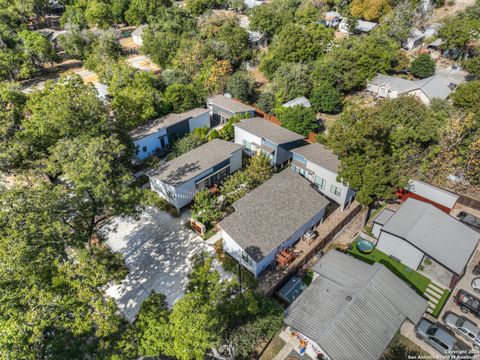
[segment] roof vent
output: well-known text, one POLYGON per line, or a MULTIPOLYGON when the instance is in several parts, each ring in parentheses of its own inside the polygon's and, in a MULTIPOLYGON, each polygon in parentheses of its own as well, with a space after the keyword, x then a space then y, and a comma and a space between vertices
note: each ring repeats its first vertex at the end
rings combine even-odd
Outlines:
POLYGON ((351 301, 352 299, 352 297, 350 296, 346 296, 345 299, 347 301, 351 301))

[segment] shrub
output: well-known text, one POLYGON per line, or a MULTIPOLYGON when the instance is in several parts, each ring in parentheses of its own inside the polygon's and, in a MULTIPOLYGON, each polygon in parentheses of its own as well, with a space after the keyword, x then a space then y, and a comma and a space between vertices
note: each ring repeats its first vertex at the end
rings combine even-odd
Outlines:
POLYGON ((415 76, 420 78, 424 78, 432 76, 435 74, 435 63, 433 59, 427 54, 421 54, 411 62, 409 70, 415 76))
POLYGON ((317 112, 332 113, 337 113, 341 111, 342 107, 342 97, 339 91, 333 86, 328 82, 324 81, 319 84, 315 86, 310 97, 311 104, 317 112))

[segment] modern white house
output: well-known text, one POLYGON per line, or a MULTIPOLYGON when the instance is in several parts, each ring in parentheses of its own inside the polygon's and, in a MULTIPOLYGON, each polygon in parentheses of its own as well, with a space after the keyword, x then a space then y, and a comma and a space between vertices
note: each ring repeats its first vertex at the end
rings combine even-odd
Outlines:
POLYGON ((244 119, 234 124, 235 138, 235 143, 242 145, 247 153, 251 155, 257 153, 261 153, 270 158, 275 169, 282 168, 288 164, 292 156, 292 154, 290 150, 302 144, 304 137, 298 134, 262 118, 256 117, 254 118, 244 119))
POLYGON ((374 221, 374 235, 378 238, 377 249, 392 257, 413 270, 417 270, 447 288, 452 288, 463 274, 468 263, 480 239, 480 234, 446 213, 431 204, 411 198, 408 198, 397 211, 383 210, 374 221))
POLYGON ((177 139, 188 133, 192 132, 197 128, 210 127, 210 118, 208 109, 198 108, 183 113, 177 114, 172 113, 149 122, 136 128, 128 133, 131 138, 136 149, 136 155, 137 159, 142 160, 157 152, 165 151, 177 139))
POLYGON ((378 74, 372 79, 367 81, 367 86, 366 90, 372 93, 379 98, 387 98, 392 99, 407 95, 416 97, 425 104, 429 105, 432 99, 446 99, 455 89, 458 84, 465 81, 465 74, 458 72, 437 72, 436 75, 420 80, 410 80, 382 74, 378 74))
POLYGON ((254 117, 255 109, 254 107, 244 104, 238 100, 232 99, 231 95, 227 94, 222 95, 216 95, 211 97, 207 99, 207 108, 209 109, 211 121, 211 127, 213 128, 217 126, 225 125, 228 119, 232 116, 242 114, 247 114, 250 118, 254 117))
POLYGON ((294 349, 298 349, 302 339, 306 359, 351 360, 372 360, 380 359, 385 350, 405 322, 416 325, 420 321, 428 306, 427 300, 416 293, 412 288, 379 262, 372 265, 335 250, 331 250, 321 257, 318 263, 312 267, 314 274, 312 283, 302 292, 286 310, 285 315, 286 334, 293 334, 292 340, 294 349))
POLYGON ((315 185, 321 193, 341 206, 343 209, 349 205, 354 198, 355 194, 354 190, 339 180, 338 175, 340 161, 336 155, 335 155, 322 144, 316 143, 307 145, 290 150, 293 153, 291 166, 292 170, 299 173, 315 185))
POLYGON ((144 29, 146 28, 146 25, 141 25, 135 29, 132 33, 132 39, 134 43, 140 46, 144 45, 143 44, 143 40, 142 38, 144 29))
POLYGON ((322 220, 329 201, 311 187, 308 181, 292 171, 285 170, 277 174, 233 204, 234 212, 222 220, 219 224, 223 241, 223 249, 257 277, 270 265, 276 261, 276 255, 284 249, 291 247, 308 231, 316 227, 322 220))
POLYGON ((167 162, 148 173, 151 189, 178 209, 180 209, 190 203, 193 199, 197 191, 210 188, 214 186, 222 183, 224 179, 242 167, 242 147, 234 143, 218 139, 214 139, 172 160, 167 162))

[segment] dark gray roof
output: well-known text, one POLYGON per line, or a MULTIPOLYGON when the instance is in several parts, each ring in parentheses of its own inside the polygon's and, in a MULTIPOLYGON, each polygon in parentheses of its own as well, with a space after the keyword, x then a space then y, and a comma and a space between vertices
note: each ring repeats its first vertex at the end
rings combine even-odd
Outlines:
POLYGON ((209 102, 231 112, 235 113, 239 113, 253 111, 256 109, 251 106, 244 104, 241 102, 225 96, 223 95, 214 95, 208 99, 209 102))
POLYGON ((140 139, 151 134, 158 132, 160 129, 168 127, 186 120, 191 118, 196 117, 208 112, 210 110, 203 108, 197 108, 178 114, 172 113, 157 119, 151 121, 134 129, 129 132, 129 136, 134 140, 140 139))
POLYGON ((373 221, 375 223, 377 223, 381 225, 385 225, 395 212, 389 209, 385 208, 379 213, 373 221))
POLYGON ((459 275, 461 275, 480 238, 480 234, 449 215, 430 204, 410 198, 409 197, 382 228, 382 230, 402 238, 447 268, 459 275))
POLYGON ((241 145, 231 142, 218 139, 214 139, 174 159, 151 171, 148 175, 173 186, 176 187, 184 183, 225 160, 229 159, 233 153, 242 149, 241 145))
POLYGON ((220 227, 257 262, 269 254, 278 246, 286 241, 303 225, 328 205, 329 201, 313 188, 308 181, 298 174, 287 169, 277 174, 233 204, 235 211, 220 222, 220 227))
POLYGON ((252 134, 262 138, 267 139, 277 144, 282 144, 300 140, 304 139, 303 136, 289 130, 264 119, 257 117, 248 119, 244 119, 239 122, 234 124, 234 126, 244 130, 252 134))
POLYGON ((313 269, 319 275, 311 284, 292 304, 286 311, 285 323, 317 343, 332 360, 372 360, 379 359, 383 352, 406 319, 415 324, 420 320, 428 305, 427 300, 418 295, 415 291, 381 264, 370 265, 334 249, 323 256, 313 269))
POLYGON ((337 174, 341 163, 337 156, 333 154, 333 152, 325 147, 323 144, 318 143, 314 143, 308 145, 297 148, 291 150, 292 152, 300 155, 309 161, 317 165, 333 172, 337 174))

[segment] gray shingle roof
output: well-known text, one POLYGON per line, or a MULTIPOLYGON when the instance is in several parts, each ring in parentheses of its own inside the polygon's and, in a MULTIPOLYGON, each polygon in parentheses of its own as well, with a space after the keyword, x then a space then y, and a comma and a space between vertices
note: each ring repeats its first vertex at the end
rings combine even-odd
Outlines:
POLYGON ((301 96, 287 102, 282 105, 284 107, 289 107, 302 106, 306 108, 310 108, 311 107, 311 103, 310 102, 306 97, 302 96, 301 96))
POLYGON ((234 124, 234 126, 244 130, 252 134, 262 138, 267 139, 277 144, 282 144, 301 140, 305 138, 303 136, 289 130, 264 119, 258 117, 254 117, 256 118, 244 119, 239 122, 234 124))
POLYGON ((241 145, 219 139, 215 139, 194 149, 174 159, 151 171, 148 175, 173 186, 176 187, 184 183, 225 160, 229 159, 233 153, 242 149, 241 145))
POLYGON ((447 268, 459 275, 461 275, 480 238, 480 234, 449 215, 443 212, 432 205, 409 197, 382 228, 382 230, 402 238, 447 268))
POLYGON ((375 223, 377 223, 381 225, 385 225, 395 212, 389 209, 385 208, 379 213, 373 221, 375 223))
POLYGON ((404 282, 379 263, 370 265, 343 253, 333 250, 323 256, 313 269, 319 275, 311 284, 292 304, 286 311, 285 323, 317 343, 332 360, 374 360, 379 358, 403 323, 407 319, 415 324, 420 320, 428 305, 427 300, 420 296, 404 282))
POLYGON ((140 139, 151 134, 155 133, 161 129, 168 127, 186 120, 191 118, 196 117, 208 112, 210 110, 203 108, 197 108, 178 114, 172 113, 157 119, 151 121, 134 129, 129 132, 129 136, 134 140, 140 139))
POLYGON ((445 99, 453 92, 454 86, 464 81, 463 75, 459 73, 444 73, 440 72, 437 74, 425 79, 412 81, 392 76, 381 74, 377 74, 374 78, 369 81, 369 83, 380 86, 382 85, 386 86, 389 90, 393 90, 401 94, 407 93, 416 90, 420 90, 430 99, 436 98, 445 99))
POLYGON ((227 97, 223 95, 214 95, 208 99, 209 102, 231 112, 235 113, 239 113, 253 111, 256 109, 251 106, 244 104, 241 102, 227 97))
POLYGON ((287 169, 277 174, 233 204, 235 211, 220 222, 220 227, 257 262, 269 254, 279 245, 285 242, 296 231, 328 205, 329 201, 313 188, 308 181, 298 174, 287 169))
POLYGON ((334 155, 332 151, 326 148, 323 144, 318 143, 315 143, 296 148, 291 150, 292 152, 300 155, 309 161, 317 165, 333 172, 338 173, 341 162, 336 155, 334 155))

